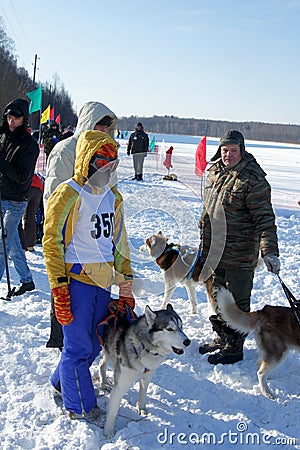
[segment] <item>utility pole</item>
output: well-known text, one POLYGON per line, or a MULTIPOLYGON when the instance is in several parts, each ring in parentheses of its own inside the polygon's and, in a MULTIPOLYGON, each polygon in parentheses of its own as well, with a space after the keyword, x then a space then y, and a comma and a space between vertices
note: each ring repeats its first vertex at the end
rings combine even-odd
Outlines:
POLYGON ((35 81, 37 66, 37 62, 38 56, 39 55, 35 54, 34 66, 33 79, 33 90, 35 87, 35 81))

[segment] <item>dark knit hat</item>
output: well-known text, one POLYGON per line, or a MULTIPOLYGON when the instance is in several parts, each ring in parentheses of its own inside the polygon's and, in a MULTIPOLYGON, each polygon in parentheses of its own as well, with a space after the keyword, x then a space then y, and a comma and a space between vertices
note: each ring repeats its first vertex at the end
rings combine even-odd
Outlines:
POLYGON ((5 110, 4 115, 4 116, 11 115, 17 118, 19 118, 23 116, 23 112, 17 107, 14 105, 5 110))
POLYGON ((27 100, 20 98, 18 98, 12 101, 5 107, 3 115, 3 122, 2 127, 3 125, 6 129, 8 128, 7 115, 12 115, 17 118, 24 117, 24 121, 22 125, 21 126, 24 130, 27 128, 28 124, 29 108, 29 104, 27 100))
POLYGON ((11 115, 17 118, 19 118, 23 116, 27 118, 28 118, 29 110, 28 102, 23 99, 19 98, 9 103, 5 108, 3 116, 11 115))
POLYGON ((140 127, 143 128, 143 126, 141 122, 138 122, 136 126, 136 127, 140 127))
POLYGON ((245 144, 243 134, 236 130, 231 130, 227 132, 226 132, 224 136, 222 136, 220 140, 218 149, 216 153, 211 159, 211 161, 214 161, 220 158, 221 158, 221 147, 228 144, 235 144, 239 145, 241 150, 241 154, 243 158, 248 159, 250 156, 250 154, 246 152, 245 148, 245 144))

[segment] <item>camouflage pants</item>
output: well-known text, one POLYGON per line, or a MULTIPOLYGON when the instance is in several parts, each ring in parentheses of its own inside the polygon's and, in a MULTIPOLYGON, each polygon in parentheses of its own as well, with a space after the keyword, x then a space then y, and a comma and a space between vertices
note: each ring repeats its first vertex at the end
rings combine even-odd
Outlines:
POLYGON ((223 269, 217 268, 207 281, 210 286, 211 293, 216 303, 213 306, 217 315, 218 315, 218 309, 216 301, 216 295, 220 287, 223 286, 231 291, 235 299, 236 304, 242 311, 249 312, 250 310, 250 301, 252 288, 253 286, 254 270, 223 269))

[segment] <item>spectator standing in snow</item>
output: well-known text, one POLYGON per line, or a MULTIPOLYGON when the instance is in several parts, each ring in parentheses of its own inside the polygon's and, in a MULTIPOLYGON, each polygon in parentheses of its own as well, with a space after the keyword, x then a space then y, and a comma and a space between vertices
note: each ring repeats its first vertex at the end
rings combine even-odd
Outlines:
POLYGON ((216 298, 218 290, 222 285, 231 290, 237 305, 242 311, 249 312, 251 292, 253 284, 254 271, 258 261, 259 249, 269 271, 279 273, 280 265, 275 217, 271 202, 271 189, 264 172, 251 154, 246 151, 243 135, 239 131, 231 130, 221 138, 218 149, 211 161, 216 161, 208 170, 204 199, 204 208, 199 225, 201 230, 202 244, 202 255, 193 275, 194 280, 198 279, 201 270, 205 264, 212 270, 209 278, 205 276, 208 292, 216 313, 209 317, 213 330, 217 332, 218 338, 210 343, 200 346, 199 351, 202 354, 220 350, 207 358, 210 364, 230 364, 243 360, 243 347, 245 336, 227 326, 222 320, 219 314, 216 298))
POLYGON ((33 252, 37 234, 36 219, 36 213, 41 203, 43 192, 43 181, 42 177, 38 174, 34 172, 32 179, 31 188, 30 186, 28 197, 28 202, 23 218, 23 225, 20 236, 23 248, 28 251, 33 252))
POLYGON ((69 138, 69 137, 73 136, 74 132, 73 133, 73 128, 70 126, 68 126, 64 132, 63 132, 61 136, 61 140, 63 140, 69 138))
MULTIPOLYGON (((20 286, 14 290, 13 295, 20 295, 28 291, 32 291, 35 287, 31 272, 27 264, 25 255, 22 248, 18 231, 18 227, 26 208, 35 165, 39 154, 39 148, 37 142, 27 131, 29 111, 28 101, 22 99, 16 99, 7 105, 4 110, 2 126, 0 128, 0 188, 2 200, 2 207, 4 226, 6 233, 5 241, 7 253, 13 261, 16 270, 20 278, 20 286)), ((4 271, 5 264, 3 243, 1 240, 0 245, 0 280, 4 271)))
MULTIPOLYGON (((79 112, 78 121, 74 135, 58 143, 52 151, 49 156, 47 163, 46 175, 43 200, 44 200, 44 214, 47 215, 47 203, 50 196, 58 185, 64 181, 72 177, 74 173, 75 153, 77 141, 82 132, 88 130, 102 130, 102 126, 106 126, 107 132, 113 139, 114 135, 114 130, 116 122, 116 116, 108 107, 98 102, 92 101, 84 104, 79 112)), ((51 309, 50 313, 51 329, 50 336, 46 346, 50 348, 58 348, 62 349, 63 345, 63 335, 62 328, 55 316, 53 305, 53 297, 51 293, 51 309)))
POLYGON ((143 125, 140 121, 136 126, 134 131, 130 136, 128 145, 127 150, 127 155, 132 154, 133 159, 133 163, 135 174, 133 180, 142 181, 143 179, 143 170, 144 160, 147 155, 149 144, 149 140, 148 136, 144 131, 143 125))
POLYGON ((61 137, 61 133, 59 129, 59 125, 54 121, 52 121, 49 128, 45 130, 42 137, 44 145, 44 151, 46 155, 47 160, 48 158, 50 153, 55 145, 60 141, 61 137))
POLYGON ((110 125, 102 125, 102 130, 84 131, 78 139, 76 150, 75 172, 73 178, 59 185, 48 200, 43 242, 46 268, 54 299, 54 306, 57 319, 63 327, 64 337, 64 345, 58 366, 51 378, 52 386, 62 394, 63 403, 71 419, 83 418, 96 419, 100 414, 89 368, 99 353, 101 347, 96 333, 97 325, 109 315, 108 305, 111 301, 110 293, 112 284, 119 284, 119 299, 116 307, 123 314, 127 305, 133 310, 135 303, 131 288, 132 276, 121 195, 115 188, 108 185, 111 173, 116 169, 118 162, 118 147, 115 141, 106 133, 110 125))

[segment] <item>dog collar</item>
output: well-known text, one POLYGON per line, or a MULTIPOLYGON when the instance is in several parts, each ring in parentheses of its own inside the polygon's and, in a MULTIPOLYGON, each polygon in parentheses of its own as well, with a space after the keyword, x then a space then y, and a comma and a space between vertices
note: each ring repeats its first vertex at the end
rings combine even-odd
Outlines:
POLYGON ((137 347, 133 344, 132 343, 133 350, 137 357, 138 357, 143 350, 144 350, 150 354, 154 356, 161 356, 158 352, 154 353, 155 352, 152 352, 146 348, 143 342, 142 341, 139 347, 140 348, 135 348, 137 347))

